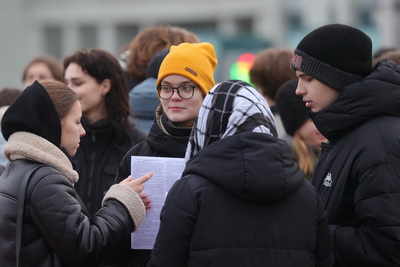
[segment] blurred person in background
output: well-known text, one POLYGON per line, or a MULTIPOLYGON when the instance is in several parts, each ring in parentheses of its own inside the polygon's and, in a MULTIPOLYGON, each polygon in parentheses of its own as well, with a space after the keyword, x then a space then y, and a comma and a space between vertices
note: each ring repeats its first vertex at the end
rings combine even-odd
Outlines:
POLYGON ((25 87, 32 84, 36 80, 51 79, 60 81, 64 81, 63 72, 63 68, 62 64, 58 59, 53 56, 49 55, 43 55, 34 58, 26 65, 23 71, 22 78, 23 83, 25 87))
POLYGON ((376 57, 373 57, 372 64, 374 66, 376 66, 377 63, 386 59, 387 59, 391 60, 397 64, 400 64, 400 49, 392 49, 385 52, 383 52, 376 57))
POLYGON ((171 45, 178 45, 183 42, 190 43, 197 43, 200 41, 197 35, 182 27, 167 25, 161 25, 146 28, 137 34, 129 44, 129 50, 127 61, 127 72, 133 79, 132 85, 129 89, 133 89, 135 85, 145 80, 148 63, 158 52, 165 49, 169 49, 171 45))
POLYGON ((291 145, 294 156, 300 167, 305 173, 307 179, 311 181, 319 156, 321 150, 322 142, 327 142, 327 140, 318 130, 307 114, 312 110, 305 106, 301 96, 295 94, 298 82, 298 79, 294 79, 286 82, 278 89, 275 100, 276 100, 276 105, 286 132, 288 134, 292 137, 292 141, 291 145))
MULTIPOLYGON (((5 87, 0 89, 0 124, 2 119, 3 115, 7 109, 22 92, 22 89, 13 87, 5 87)), ((4 169, 7 162, 7 160, 3 154, 2 152, 2 148, 6 141, 5 140, 1 134, 0 137, 0 175, 4 169)))
POLYGON ((81 140, 80 146, 74 158, 77 162, 79 175, 83 178, 76 184, 76 189, 92 216, 101 206, 101 201, 109 188, 113 184, 119 163, 130 148, 144 139, 145 134, 136 128, 131 122, 126 83, 123 72, 116 58, 108 52, 100 49, 78 50, 64 59, 64 72, 66 84, 78 95, 82 108, 82 124, 87 134, 81 140))
POLYGON ((269 48, 262 51, 255 56, 254 61, 249 73, 251 83, 256 87, 264 97, 269 105, 274 115, 279 138, 280 137, 290 143, 291 139, 289 135, 287 135, 281 121, 275 102, 275 98, 278 88, 286 81, 297 78, 290 69, 290 63, 293 55, 293 51, 286 49, 269 48))
POLYGON ((160 103, 157 93, 155 89, 159 70, 161 64, 166 55, 170 52, 168 48, 157 53, 149 62, 146 73, 146 79, 134 87, 134 90, 130 90, 129 95, 129 102, 130 108, 133 114, 133 120, 136 126, 140 129, 145 133, 148 134, 154 122, 154 118, 155 112, 160 103))
POLYGON ((373 59, 377 58, 388 52, 398 50, 398 48, 391 46, 388 47, 386 46, 382 47, 381 47, 374 52, 373 55, 373 59))

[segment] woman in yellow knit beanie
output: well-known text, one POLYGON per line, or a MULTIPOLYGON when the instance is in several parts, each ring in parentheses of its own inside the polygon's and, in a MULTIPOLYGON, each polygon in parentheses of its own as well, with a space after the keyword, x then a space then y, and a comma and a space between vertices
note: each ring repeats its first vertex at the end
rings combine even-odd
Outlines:
POLYGON ((195 118, 197 115, 204 97, 215 84, 213 75, 217 62, 214 47, 209 43, 183 43, 177 46, 171 46, 170 51, 161 64, 156 85, 157 85, 157 90, 163 110, 166 114, 170 121, 179 127, 191 127, 195 118))
MULTIPOLYGON (((118 182, 131 174, 131 156, 143 156, 184 158, 187 145, 194 121, 197 116, 205 96, 215 84, 214 77, 214 73, 217 63, 217 58, 213 45, 205 42, 203 43, 183 43, 177 46, 171 46, 170 51, 161 64, 156 85, 159 98, 161 103, 156 110, 154 122, 147 137, 140 143, 131 148, 125 156, 119 167, 115 183, 118 182)), ((132 250, 131 261, 130 266, 144 266, 144 264, 150 256, 151 250, 132 250)))

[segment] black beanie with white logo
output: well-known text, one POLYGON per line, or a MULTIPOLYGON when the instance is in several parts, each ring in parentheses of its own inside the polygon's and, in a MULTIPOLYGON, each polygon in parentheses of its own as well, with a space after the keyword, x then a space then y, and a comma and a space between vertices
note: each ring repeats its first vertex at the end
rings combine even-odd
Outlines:
POLYGON ((344 87, 348 85, 359 81, 372 72, 372 40, 363 32, 350 26, 339 24, 330 24, 318 28, 306 35, 300 42, 295 50, 291 65, 292 70, 298 70, 318 80, 328 86, 340 91, 344 87))

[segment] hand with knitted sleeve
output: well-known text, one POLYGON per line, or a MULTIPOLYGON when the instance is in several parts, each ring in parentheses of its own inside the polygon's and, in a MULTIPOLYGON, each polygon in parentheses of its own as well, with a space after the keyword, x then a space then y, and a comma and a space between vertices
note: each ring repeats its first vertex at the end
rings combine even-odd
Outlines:
POLYGON ((103 200, 103 203, 109 199, 115 199, 122 203, 128 211, 132 220, 133 220, 135 227, 134 231, 138 228, 144 219, 146 214, 146 209, 150 208, 150 201, 145 194, 141 193, 144 188, 144 183, 152 177, 153 173, 150 172, 139 178, 133 180, 130 176, 125 179, 118 184, 113 185, 108 191, 103 200))

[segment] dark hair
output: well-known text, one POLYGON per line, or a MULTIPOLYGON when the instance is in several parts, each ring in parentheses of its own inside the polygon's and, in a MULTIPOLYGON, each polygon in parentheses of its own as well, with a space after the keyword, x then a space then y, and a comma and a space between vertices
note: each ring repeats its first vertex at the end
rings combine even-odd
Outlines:
POLYGON ((38 63, 42 63, 46 64, 52 74, 52 75, 55 80, 62 81, 64 80, 63 75, 63 71, 62 64, 58 59, 53 56, 49 55, 43 55, 35 58, 30 61, 25 67, 23 71, 22 77, 22 81, 25 81, 27 74, 28 69, 34 64, 38 63))
POLYGON ((45 89, 50 97, 56 110, 60 120, 65 118, 68 114, 76 102, 80 100, 76 93, 65 84, 61 82, 53 80, 41 80, 40 83, 45 89))
POLYGON ((129 75, 139 81, 143 81, 146 77, 146 71, 148 62, 152 59, 155 54, 165 49, 169 49, 171 45, 178 45, 184 42, 191 43, 195 43, 199 42, 199 38, 193 33, 181 27, 165 25, 163 26, 156 26, 147 28, 135 36, 129 45, 129 53, 127 69, 129 75))
POLYGON ((105 96, 105 108, 113 126, 120 134, 127 135, 130 127, 132 125, 129 120, 130 112, 128 101, 128 89, 123 71, 117 59, 110 53, 101 49, 89 49, 85 50, 80 50, 69 56, 64 59, 64 72, 71 63, 76 63, 81 67, 83 71, 95 79, 98 83, 102 83, 105 79, 109 79, 111 83, 111 89, 105 96))
POLYGON ((0 90, 0 107, 4 106, 8 106, 11 105, 14 100, 22 93, 22 89, 18 88, 10 87, 5 87, 1 89, 0 90))
POLYGON ((251 82, 255 85, 257 89, 261 90, 263 95, 267 96, 273 100, 275 100, 276 93, 279 87, 284 83, 289 80, 296 79, 296 73, 290 68, 290 64, 293 56, 293 51, 288 49, 281 49, 269 48, 264 50, 257 54, 255 58, 252 66, 249 73, 251 82))

